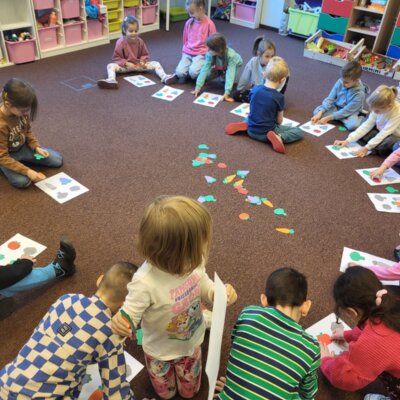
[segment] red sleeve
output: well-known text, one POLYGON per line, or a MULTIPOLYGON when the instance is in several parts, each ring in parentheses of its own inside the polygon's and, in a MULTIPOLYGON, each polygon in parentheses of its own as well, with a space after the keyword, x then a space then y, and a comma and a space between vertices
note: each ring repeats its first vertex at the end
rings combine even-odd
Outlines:
POLYGON ((217 32, 217 31, 216 27, 214 23, 210 18, 209 23, 209 32, 208 36, 209 36, 217 32))
POLYGON ((138 57, 140 60, 145 62, 149 61, 149 53, 147 48, 143 40, 141 43, 142 44, 140 50, 140 56, 138 57))
POLYGON ((352 342, 357 340, 362 332, 362 331, 360 328, 356 327, 351 330, 348 330, 344 331, 344 338, 347 343, 352 342))
POLYGON ((123 50, 123 43, 121 39, 119 39, 116 43, 112 59, 112 62, 117 64, 121 67, 124 67, 127 60, 123 50))

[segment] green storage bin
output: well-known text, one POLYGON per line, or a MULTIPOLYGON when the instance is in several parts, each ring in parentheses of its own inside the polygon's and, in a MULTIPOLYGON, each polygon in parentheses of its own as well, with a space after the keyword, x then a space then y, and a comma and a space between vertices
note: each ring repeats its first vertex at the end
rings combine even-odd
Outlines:
POLYGON ((289 8, 288 30, 290 34, 291 33, 305 36, 309 36, 315 33, 317 29, 319 14, 312 13, 292 8, 289 8))
POLYGON ((319 17, 318 25, 318 29, 320 29, 326 31, 344 35, 345 34, 348 22, 348 18, 340 17, 333 16, 329 14, 321 13, 319 17))
MULTIPOLYGON (((171 7, 170 10, 170 20, 171 22, 175 22, 184 21, 188 19, 188 14, 185 8, 181 7, 171 7)), ((166 13, 166 11, 164 10, 160 10, 162 16, 165 17, 166 13)))
POLYGON ((139 5, 140 0, 124 0, 124 7, 138 7, 139 5))
POLYGON ((393 34, 390 45, 400 46, 400 28, 396 27, 393 33, 393 34))

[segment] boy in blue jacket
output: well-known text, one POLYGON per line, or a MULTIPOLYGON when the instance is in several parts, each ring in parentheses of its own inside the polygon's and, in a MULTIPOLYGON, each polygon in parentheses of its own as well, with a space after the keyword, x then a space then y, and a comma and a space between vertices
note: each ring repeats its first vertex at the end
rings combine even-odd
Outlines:
POLYGON ((368 87, 362 83, 360 79, 362 72, 362 66, 356 61, 350 61, 341 69, 341 78, 336 82, 327 98, 325 98, 321 105, 315 109, 311 121, 316 124, 325 124, 333 120, 340 120, 348 130, 356 130, 361 124, 364 118, 359 114, 362 110, 366 92, 369 91, 368 87))

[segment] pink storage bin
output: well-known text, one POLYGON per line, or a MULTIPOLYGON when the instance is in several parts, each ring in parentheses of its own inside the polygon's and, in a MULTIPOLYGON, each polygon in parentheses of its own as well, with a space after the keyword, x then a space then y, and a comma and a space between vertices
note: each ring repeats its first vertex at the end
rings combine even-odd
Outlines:
POLYGON ((128 8, 124 8, 124 17, 129 16, 136 16, 137 11, 137 7, 126 7, 128 8))
POLYGON ((61 0, 61 4, 62 16, 63 19, 69 19, 76 18, 80 16, 80 9, 79 0, 61 0))
POLYGON ((54 0, 33 0, 34 9, 38 10, 43 9, 49 9, 54 8, 54 0))
POLYGON ((65 41, 67 45, 69 45, 79 43, 82 41, 82 29, 83 21, 79 21, 81 22, 76 22, 69 24, 64 25, 65 41))
POLYGON ((91 40, 99 38, 103 36, 103 27, 102 22, 96 19, 89 19, 87 20, 88 34, 88 39, 91 40))
POLYGON ((36 53, 35 48, 35 38, 19 42, 14 42, 6 41, 6 45, 9 59, 12 62, 16 64, 31 62, 35 60, 36 53))
POLYGON ((235 17, 238 19, 244 20, 245 21, 254 22, 256 9, 256 6, 252 6, 240 3, 235 3, 235 17))
POLYGON ((142 24, 145 25, 153 24, 156 22, 157 16, 157 9, 158 5, 151 5, 149 6, 142 6, 142 24))
POLYGON ((57 38, 57 28, 56 26, 54 27, 46 27, 38 28, 38 32, 40 47, 43 51, 44 50, 56 47, 58 45, 57 38))

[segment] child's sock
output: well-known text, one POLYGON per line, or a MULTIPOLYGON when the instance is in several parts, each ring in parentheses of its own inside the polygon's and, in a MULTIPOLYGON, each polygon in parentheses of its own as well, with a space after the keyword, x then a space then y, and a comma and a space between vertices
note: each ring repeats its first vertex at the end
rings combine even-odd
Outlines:
POLYGON ((274 150, 275 151, 279 153, 285 153, 285 147, 279 135, 272 131, 269 131, 267 134, 267 138, 271 143, 274 150))
POLYGON ((224 129, 227 134, 232 135, 238 132, 243 131, 247 131, 248 126, 247 122, 243 121, 244 122, 237 122, 228 124, 224 129))
POLYGON ((76 256, 76 252, 71 242, 63 238, 60 243, 60 247, 57 254, 55 258, 52 262, 53 267, 56 273, 56 277, 65 277, 73 275, 75 271, 75 267, 74 263, 76 256))

